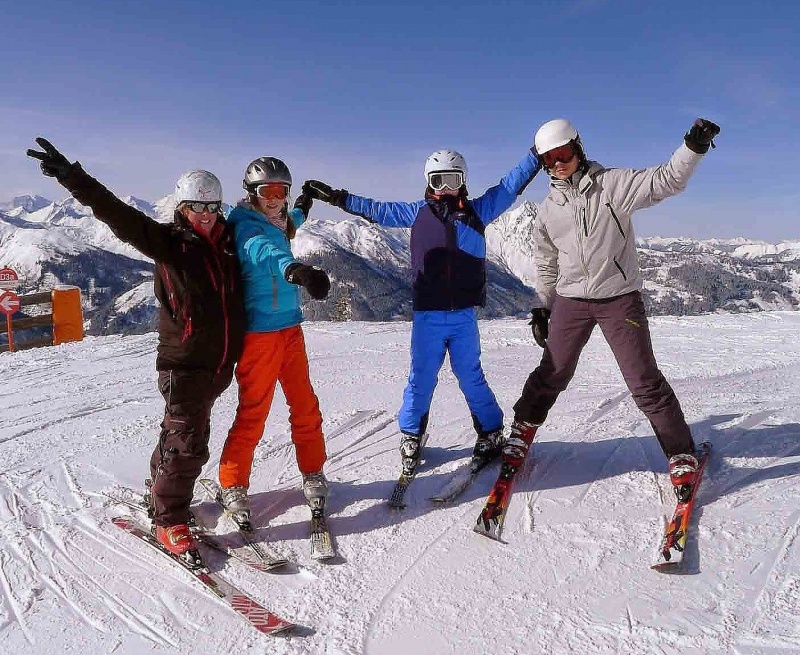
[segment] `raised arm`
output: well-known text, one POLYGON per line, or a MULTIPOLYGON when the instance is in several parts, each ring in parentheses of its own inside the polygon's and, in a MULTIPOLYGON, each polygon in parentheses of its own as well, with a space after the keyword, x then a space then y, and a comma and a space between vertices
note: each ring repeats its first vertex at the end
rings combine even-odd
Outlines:
POLYGON ((611 183, 607 187, 614 201, 624 213, 628 213, 654 205, 667 198, 683 191, 702 158, 709 148, 720 129, 717 125, 704 119, 698 119, 684 137, 684 142, 672 155, 666 163, 645 169, 611 169, 607 174, 611 183))
POLYGON ((538 160, 533 153, 529 152, 517 165, 502 178, 498 184, 490 188, 482 195, 471 202, 476 213, 484 224, 490 223, 511 207, 515 200, 524 190, 541 168, 538 160))
POLYGON ((96 218, 107 224, 116 236, 142 253, 156 261, 163 261, 169 258, 171 239, 171 231, 168 226, 161 224, 119 199, 98 181, 84 171, 78 162, 70 163, 49 141, 40 137, 35 140, 44 151, 28 150, 27 155, 39 160, 42 171, 47 176, 54 177, 82 204, 91 208, 96 218))
POLYGON ((425 205, 425 201, 421 200, 413 203, 401 202, 389 202, 379 201, 355 195, 343 189, 335 190, 325 183, 315 180, 307 180, 303 186, 303 193, 320 200, 339 207, 348 213, 362 217, 385 227, 410 227, 415 221, 420 209, 425 205))

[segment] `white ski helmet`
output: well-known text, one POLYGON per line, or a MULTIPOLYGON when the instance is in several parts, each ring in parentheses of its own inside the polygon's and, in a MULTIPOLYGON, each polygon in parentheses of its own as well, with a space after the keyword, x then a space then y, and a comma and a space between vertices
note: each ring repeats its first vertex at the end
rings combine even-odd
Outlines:
POLYGON ((425 178, 427 182, 431 173, 454 171, 458 171, 462 173, 464 178, 464 186, 467 182, 467 166, 464 157, 459 153, 453 150, 447 149, 442 149, 434 152, 427 158, 424 170, 425 178))
POLYGON ((534 149, 538 155, 567 144, 573 142, 577 145, 580 151, 579 155, 583 160, 584 156, 582 143, 579 134, 575 128, 567 119, 559 118, 544 123, 537 131, 534 138, 534 149))
POLYGON ((248 165, 243 182, 243 188, 249 192, 254 193, 257 186, 265 184, 283 184, 290 188, 292 184, 292 178, 288 166, 280 159, 273 157, 261 157, 254 160, 248 165))
POLYGON ((193 170, 184 173, 177 181, 174 194, 174 198, 177 205, 188 201, 211 202, 222 202, 222 188, 219 179, 213 174, 204 170, 193 170))

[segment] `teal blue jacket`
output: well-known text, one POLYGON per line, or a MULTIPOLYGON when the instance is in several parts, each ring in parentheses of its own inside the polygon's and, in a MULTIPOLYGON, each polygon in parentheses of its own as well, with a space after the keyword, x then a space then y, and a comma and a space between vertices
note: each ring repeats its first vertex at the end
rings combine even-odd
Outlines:
MULTIPOLYGON (((299 325, 303 319, 301 308, 301 288, 286 281, 285 272, 290 265, 298 262, 292 254, 289 240, 284 232, 270 223, 264 215, 247 202, 241 202, 229 212, 226 218, 233 228, 237 254, 241 265, 247 321, 246 332, 271 332, 299 325)), ((288 213, 295 226, 299 227, 307 218, 301 209, 293 209, 288 213)))

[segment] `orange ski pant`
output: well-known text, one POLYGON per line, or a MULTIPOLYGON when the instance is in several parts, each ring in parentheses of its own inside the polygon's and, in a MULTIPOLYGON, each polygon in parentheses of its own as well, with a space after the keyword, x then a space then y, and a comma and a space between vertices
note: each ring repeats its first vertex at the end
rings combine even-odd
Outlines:
POLYGON ((273 332, 246 333, 243 352, 236 366, 236 375, 239 391, 239 401, 234 421, 226 439, 221 456, 219 475, 221 487, 243 486, 248 488, 255 449, 262 437, 277 383, 281 384, 288 406, 292 441, 295 447, 298 466, 302 474, 321 471, 326 458, 321 415, 318 401, 311 384, 303 332, 300 325, 273 332))

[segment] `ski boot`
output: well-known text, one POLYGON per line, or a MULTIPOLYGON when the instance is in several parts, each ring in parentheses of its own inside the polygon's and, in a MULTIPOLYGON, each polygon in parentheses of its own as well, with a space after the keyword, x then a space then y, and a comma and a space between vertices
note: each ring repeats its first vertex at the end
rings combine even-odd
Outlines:
POLYGON ((500 477, 512 477, 515 473, 522 465, 539 426, 535 424, 518 420, 514 420, 511 427, 511 433, 502 448, 502 463, 500 477))
POLYGON ((188 524, 184 523, 170 526, 155 526, 155 539, 169 552, 183 560, 193 569, 201 569, 205 567, 188 524))
POLYGON ((251 513, 247 488, 243 486, 232 486, 234 487, 222 488, 218 500, 241 530, 245 532, 252 532, 251 513))
POLYGON ((679 502, 687 502, 691 496, 697 477, 698 462, 695 456, 691 454, 681 454, 670 457, 669 462, 669 474, 673 489, 679 502))
POLYGON ((472 456, 487 459, 492 459, 500 455, 502 449, 506 441, 502 427, 495 430, 481 433, 476 440, 473 450, 472 456))
POLYGON ((422 450, 427 439, 427 434, 419 435, 408 433, 402 433, 403 435, 399 448, 401 456, 402 474, 409 478, 414 476, 418 464, 421 458, 422 450))
POLYGON ((313 473, 303 474, 303 493, 309 506, 313 509, 320 508, 324 508, 328 493, 327 481, 323 471, 313 473))

